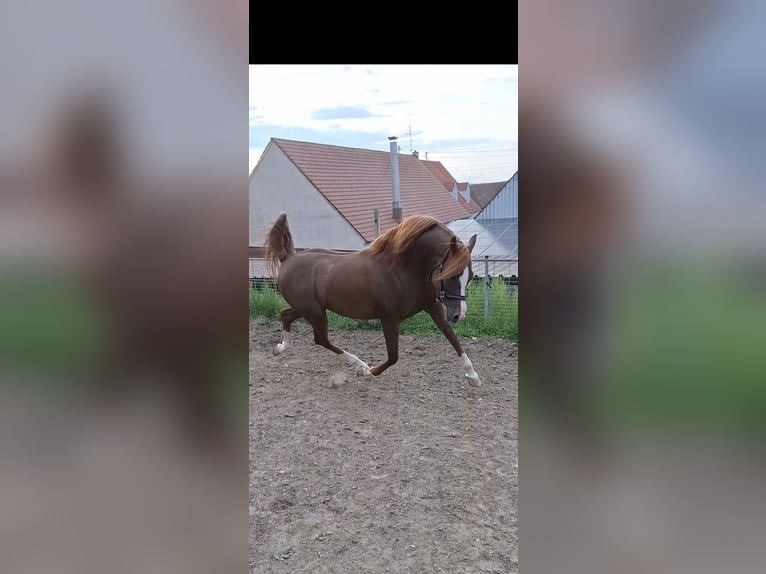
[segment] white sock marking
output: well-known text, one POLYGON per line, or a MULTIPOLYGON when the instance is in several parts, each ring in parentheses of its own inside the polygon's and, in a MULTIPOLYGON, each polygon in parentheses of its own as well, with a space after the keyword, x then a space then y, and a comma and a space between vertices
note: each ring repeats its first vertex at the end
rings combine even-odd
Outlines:
POLYGON ((283 341, 277 345, 275 350, 275 354, 280 354, 292 347, 292 336, 291 332, 283 331, 283 341))
POLYGON ((355 355, 343 350, 343 359, 355 366, 364 374, 369 374, 370 372, 369 366, 360 359, 355 355))
POLYGON ((478 375, 474 369, 470 360, 464 352, 461 357, 465 375, 468 379, 470 384, 474 386, 479 386, 481 382, 478 375))
MULTIPOLYGON (((469 271, 468 267, 466 267, 460 277, 460 295, 465 297, 466 293, 467 284, 469 275, 469 271)), ((465 301, 460 301, 460 313, 458 321, 461 321, 465 318, 467 310, 466 303, 465 301)))

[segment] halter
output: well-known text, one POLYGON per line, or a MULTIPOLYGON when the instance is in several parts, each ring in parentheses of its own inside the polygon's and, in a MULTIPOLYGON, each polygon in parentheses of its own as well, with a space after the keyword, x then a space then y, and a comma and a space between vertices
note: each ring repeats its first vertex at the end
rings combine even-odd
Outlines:
MULTIPOLYGON (((440 281, 440 288, 438 292, 437 299, 441 303, 446 305, 446 300, 453 300, 466 301, 466 297, 461 295, 457 295, 447 294, 444 287, 442 278, 440 281)), ((443 266, 443 262, 435 267, 434 271, 441 271, 443 266)))

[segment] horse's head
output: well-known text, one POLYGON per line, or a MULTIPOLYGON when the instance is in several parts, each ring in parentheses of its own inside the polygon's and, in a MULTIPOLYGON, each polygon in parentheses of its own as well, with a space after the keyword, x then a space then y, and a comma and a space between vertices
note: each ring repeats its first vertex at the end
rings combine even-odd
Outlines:
MULTIPOLYGON (((466 292, 467 286, 473 277, 473 274, 470 257, 469 256, 467 265, 457 274, 441 279, 438 284, 439 294, 439 300, 446 305, 447 311, 447 319, 453 323, 457 323, 461 321, 465 318, 467 309, 466 302, 466 292)), ((467 246, 468 252, 471 253, 476 241, 476 235, 473 235, 470 239, 467 246)), ((459 249, 457 239, 453 237, 450 244, 450 251, 459 249)))

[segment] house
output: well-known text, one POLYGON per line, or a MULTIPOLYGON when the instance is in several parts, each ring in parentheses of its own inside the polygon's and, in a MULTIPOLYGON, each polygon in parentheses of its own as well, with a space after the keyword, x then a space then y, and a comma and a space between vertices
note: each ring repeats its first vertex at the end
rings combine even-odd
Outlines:
POLYGON ((432 160, 424 160, 421 162, 425 165, 450 193, 453 199, 461 204, 470 215, 474 215, 480 211, 481 206, 472 200, 472 189, 468 182, 457 182, 441 162, 432 160))
POLYGON ((474 184, 471 185, 471 198, 483 209, 497 194, 506 184, 508 182, 504 180, 504 181, 488 183, 474 184))
POLYGON ((286 212, 296 248, 319 247, 338 250, 359 250, 410 214, 427 214, 444 223, 469 216, 470 198, 452 196, 427 165, 415 155, 399 154, 396 138, 391 138, 389 152, 272 138, 250 176, 249 195, 250 247, 262 245, 267 231, 280 212, 286 212))
POLYGON ((514 219, 518 220, 518 172, 516 172, 486 205, 476 217, 477 220, 505 220, 514 219))
POLYGON ((466 241, 476 233, 477 239, 472 254, 474 261, 473 270, 476 275, 484 276, 484 263, 480 261, 486 258, 490 276, 501 274, 507 277, 518 274, 518 171, 496 191, 494 196, 475 217, 450 222, 448 226, 462 241, 466 241))

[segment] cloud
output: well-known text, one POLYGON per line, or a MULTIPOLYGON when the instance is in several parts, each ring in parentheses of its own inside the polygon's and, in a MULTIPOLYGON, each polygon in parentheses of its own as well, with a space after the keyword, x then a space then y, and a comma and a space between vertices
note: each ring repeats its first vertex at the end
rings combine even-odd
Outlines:
POLYGON ((256 106, 251 105, 249 109, 249 122, 252 124, 264 119, 263 115, 258 111, 256 106))
POLYGON ((364 131, 346 130, 323 130, 299 127, 293 127, 268 124, 259 126, 251 126, 249 131, 250 147, 255 148, 260 146, 265 147, 271 138, 277 138, 326 144, 367 149, 377 149, 384 151, 388 150, 386 133, 372 134, 364 131))
POLYGON ((359 119, 375 117, 376 116, 364 108, 359 106, 339 106, 334 108, 324 108, 313 111, 312 117, 317 120, 346 119, 359 119))
POLYGON ((441 150, 450 150, 454 149, 467 150, 474 148, 478 151, 481 151, 481 148, 490 149, 511 148, 508 142, 500 142, 487 138, 451 138, 432 140, 429 143, 433 148, 441 150))
MULTIPOLYGON (((351 65, 250 66, 250 146, 265 147, 270 136, 386 151, 387 136, 398 135, 403 148, 409 149, 408 128, 412 127, 412 148, 419 150, 421 158, 427 150, 434 154, 444 151, 508 150, 513 159, 500 162, 487 156, 472 160, 471 175, 459 179, 497 181, 511 177, 517 158, 516 143, 518 139, 518 66, 478 65, 351 65), (504 173, 501 167, 509 169, 510 173, 504 173)), ((454 171, 469 170, 468 157, 453 153, 441 157, 465 160, 454 171)), ((498 160, 504 154, 494 154, 498 160)))

